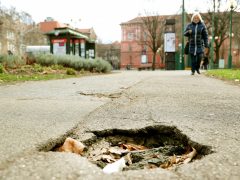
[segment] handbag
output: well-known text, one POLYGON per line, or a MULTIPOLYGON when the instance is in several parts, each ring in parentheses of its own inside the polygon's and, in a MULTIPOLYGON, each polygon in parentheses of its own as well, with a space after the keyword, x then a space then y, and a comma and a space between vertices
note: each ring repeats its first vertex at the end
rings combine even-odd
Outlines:
POLYGON ((184 48, 184 54, 188 55, 189 53, 189 41, 187 41, 184 48))

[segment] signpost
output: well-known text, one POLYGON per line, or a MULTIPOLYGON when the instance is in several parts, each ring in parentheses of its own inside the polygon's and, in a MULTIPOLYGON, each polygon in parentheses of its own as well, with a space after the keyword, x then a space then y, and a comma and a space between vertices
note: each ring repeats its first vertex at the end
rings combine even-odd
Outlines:
POLYGON ((176 69, 175 54, 176 49, 175 48, 176 41, 175 28, 175 19, 167 19, 165 23, 165 27, 164 42, 165 61, 165 69, 168 70, 174 70, 176 69))

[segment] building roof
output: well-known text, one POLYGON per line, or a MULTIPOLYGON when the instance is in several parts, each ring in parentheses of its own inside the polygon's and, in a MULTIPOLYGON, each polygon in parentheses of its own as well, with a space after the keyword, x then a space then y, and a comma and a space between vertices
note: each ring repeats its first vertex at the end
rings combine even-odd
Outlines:
MULTIPOLYGON (((143 23, 142 18, 145 18, 140 16, 139 16, 137 17, 136 17, 126 22, 121 23, 120 25, 122 26, 123 25, 135 24, 139 24, 143 23)), ((173 15, 161 15, 160 14, 159 19, 164 19, 173 18, 173 15)))
POLYGON ((41 22, 39 23, 39 27, 41 32, 46 33, 51 31, 55 29, 55 28, 59 28, 68 27, 68 25, 63 23, 59 23, 58 21, 44 21, 46 22, 41 22))
POLYGON ((81 37, 85 39, 88 39, 89 42, 95 42, 95 41, 97 38, 97 36, 93 28, 85 29, 74 29, 74 28, 69 26, 68 24, 60 23, 57 21, 52 20, 48 21, 40 22, 39 25, 40 31, 48 35, 56 33, 65 33, 76 34, 76 36, 81 37), (60 28, 60 31, 56 31, 56 28, 60 28), (62 29, 66 28, 65 29, 65 30, 62 29))
POLYGON ((56 28, 53 30, 44 34, 49 35, 55 35, 66 34, 68 33, 76 37, 77 38, 83 38, 88 40, 89 39, 88 36, 85 35, 75 30, 68 27, 65 27, 61 28, 56 28))
POLYGON ((79 29, 77 28, 78 31, 84 33, 90 33, 90 30, 92 29, 79 29))
POLYGON ((130 20, 126 22, 121 23, 120 25, 132 24, 137 23, 141 23, 142 21, 141 22, 141 17, 137 17, 135 18, 130 20))
POLYGON ((97 38, 97 36, 93 28, 85 29, 81 29, 77 28, 76 30, 81 33, 87 36, 88 36, 91 41, 95 41, 97 38))

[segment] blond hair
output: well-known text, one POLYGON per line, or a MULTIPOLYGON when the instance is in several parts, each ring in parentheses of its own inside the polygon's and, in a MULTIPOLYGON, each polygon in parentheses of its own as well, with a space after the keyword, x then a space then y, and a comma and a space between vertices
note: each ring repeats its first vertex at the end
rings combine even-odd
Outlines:
POLYGON ((199 12, 195 12, 192 16, 191 21, 192 23, 194 18, 196 16, 198 16, 201 22, 203 22, 202 18, 199 12))

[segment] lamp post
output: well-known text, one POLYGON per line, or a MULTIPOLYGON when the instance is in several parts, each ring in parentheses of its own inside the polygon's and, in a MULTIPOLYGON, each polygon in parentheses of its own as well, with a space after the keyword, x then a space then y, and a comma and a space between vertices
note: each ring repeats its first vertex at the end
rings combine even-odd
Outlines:
POLYGON ((214 53, 214 40, 215 40, 214 36, 216 35, 214 35, 215 27, 214 29, 215 25, 215 21, 214 23, 215 19, 215 0, 213 1, 213 5, 212 20, 212 25, 211 32, 212 36, 211 40, 210 55, 211 56, 210 61, 210 69, 213 69, 214 53))
POLYGON ((231 69, 232 67, 232 51, 231 53, 232 49, 232 17, 233 9, 234 9, 236 5, 236 1, 234 0, 229 0, 228 3, 229 3, 230 13, 230 24, 228 25, 230 25, 229 29, 230 27, 229 34, 229 41, 230 45, 229 46, 228 61, 228 68, 231 69))
POLYGON ((181 45, 182 43, 181 50, 181 54, 180 58, 179 63, 180 68, 178 68, 183 70, 185 69, 184 60, 184 33, 185 19, 184 17, 185 11, 184 5, 185 7, 184 2, 184 0, 182 2, 182 41, 181 45))

